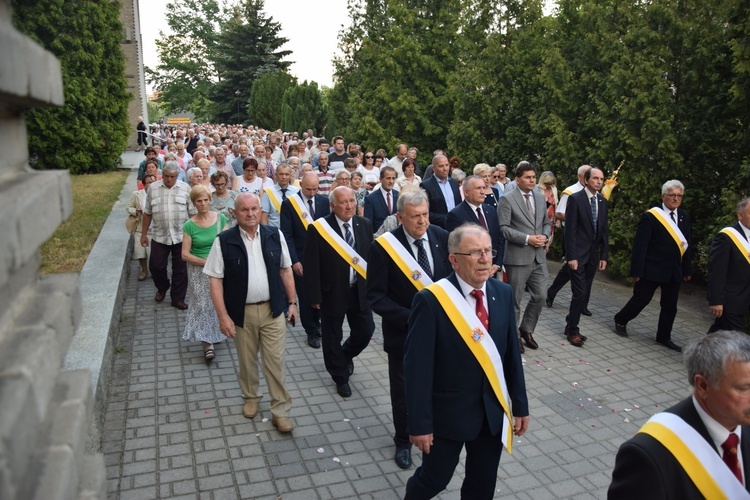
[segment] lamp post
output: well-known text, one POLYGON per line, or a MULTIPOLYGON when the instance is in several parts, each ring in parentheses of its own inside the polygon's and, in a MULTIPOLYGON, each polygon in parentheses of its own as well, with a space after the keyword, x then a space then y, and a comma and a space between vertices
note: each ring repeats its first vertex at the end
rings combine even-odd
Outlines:
POLYGON ((235 94, 237 98, 237 120, 238 124, 241 120, 240 119, 240 97, 241 93, 239 89, 237 90, 236 90, 235 94))

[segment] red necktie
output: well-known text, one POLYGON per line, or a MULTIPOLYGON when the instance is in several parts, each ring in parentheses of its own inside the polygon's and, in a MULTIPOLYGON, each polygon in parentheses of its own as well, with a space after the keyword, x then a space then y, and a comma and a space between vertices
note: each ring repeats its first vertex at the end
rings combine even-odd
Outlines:
POLYGON ((387 202, 387 206, 388 214, 390 215, 392 214, 392 210, 391 195, 390 191, 386 193, 387 202))
POLYGON ((727 439, 722 445, 724 451, 723 456, 723 460, 732 472, 742 484, 742 473, 740 469, 737 453, 737 447, 739 442, 739 438, 735 433, 731 433, 727 439))
POLYGON ((476 289, 469 293, 475 298, 476 302, 475 311, 477 316, 487 330, 489 330, 489 320, 487 311, 483 303, 483 291, 476 289))
POLYGON ((481 207, 477 207, 476 211, 480 224, 483 228, 488 229, 484 215, 483 215, 481 207))

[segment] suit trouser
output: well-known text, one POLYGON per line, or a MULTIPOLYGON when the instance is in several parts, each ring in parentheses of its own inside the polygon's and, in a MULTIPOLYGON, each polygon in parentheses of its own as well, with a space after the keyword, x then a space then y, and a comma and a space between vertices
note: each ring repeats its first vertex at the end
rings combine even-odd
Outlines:
POLYGON ((579 333, 578 325, 580 321, 581 312, 585 307, 598 266, 598 259, 594 258, 593 254, 586 263, 579 263, 578 269, 574 270, 570 269, 572 294, 568 315, 566 319, 566 331, 570 331, 570 333, 579 333))
POLYGON ((309 303, 306 296, 304 281, 303 277, 298 276, 294 272, 294 279, 298 302, 298 309, 300 316, 300 320, 304 330, 309 335, 318 334, 320 330, 320 310, 312 308, 309 303))
POLYGON ((677 311, 677 304, 681 282, 661 283, 642 278, 634 284, 633 295, 626 305, 614 317, 615 321, 620 324, 626 324, 637 316, 648 305, 652 298, 656 289, 661 287, 661 298, 660 303, 661 309, 658 323, 656 341, 666 341, 671 339, 671 333, 674 321, 677 311))
POLYGON ((171 245, 162 244, 152 239, 151 242, 151 253, 149 261, 149 270, 153 278, 156 287, 159 292, 165 293, 171 286, 170 295, 172 302, 177 302, 184 301, 187 290, 187 265, 182 259, 181 255, 182 251, 182 242, 171 245), (170 254, 172 261, 172 282, 168 279, 167 267, 170 254))
POLYGON ((548 278, 548 273, 545 261, 544 263, 533 263, 529 265, 505 265, 509 283, 513 289, 516 320, 516 324, 525 332, 534 333, 535 328, 543 308, 545 297, 545 288, 548 278), (528 288, 530 297, 524 313, 522 322, 520 315, 520 306, 525 287, 528 288))
POLYGON ((724 305, 724 309, 721 317, 715 319, 714 323, 712 324, 707 333, 712 333, 720 330, 737 331, 748 333, 745 320, 746 313, 740 313, 732 311, 728 311, 726 305, 724 305))
POLYGON ((449 440, 434 434, 430 454, 422 454, 422 464, 407 482, 405 500, 420 500, 433 498, 446 488, 452 477, 463 447, 466 446, 465 476, 461 489, 461 499, 470 500, 492 499, 494 495, 500 458, 502 450, 502 431, 495 436, 491 435, 486 420, 479 434, 474 440, 465 442, 449 440))
POLYGON ((390 388, 390 395, 395 433, 394 442, 397 447, 411 447, 407 430, 407 412, 405 394, 404 371, 403 361, 404 353, 403 348, 396 351, 391 349, 388 353, 388 365, 390 388))
POLYGON ((327 314, 321 310, 322 347, 325 365, 327 370, 336 384, 347 383, 349 378, 348 364, 352 359, 360 354, 369 343, 374 331, 374 320, 370 309, 361 310, 359 306, 358 288, 354 286, 349 288, 348 307, 345 315, 336 316, 327 314), (346 316, 350 329, 350 336, 342 345, 343 335, 343 324, 344 316, 346 316))
MULTIPOLYGON (((564 285, 568 283, 571 279, 572 272, 566 261, 559 270, 555 278, 547 291, 547 297, 553 301, 564 285)), ((584 310, 588 307, 590 296, 590 290, 588 290, 584 302, 584 310)))
POLYGON ((284 362, 286 327, 284 313, 273 318, 270 301, 259 304, 249 304, 245 305, 244 324, 243 328, 238 326, 235 341, 240 370, 239 378, 243 399, 247 401, 258 401, 263 397, 259 395, 258 353, 260 353, 264 375, 271 400, 270 411, 274 417, 287 417, 292 405, 292 399, 284 385, 284 362))

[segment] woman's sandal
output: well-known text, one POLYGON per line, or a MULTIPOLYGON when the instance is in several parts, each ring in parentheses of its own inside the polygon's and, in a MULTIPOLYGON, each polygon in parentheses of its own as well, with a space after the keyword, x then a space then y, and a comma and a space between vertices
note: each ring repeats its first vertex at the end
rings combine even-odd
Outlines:
POLYGON ((210 348, 204 350, 204 358, 206 362, 208 362, 212 361, 215 357, 215 353, 214 349, 210 348))

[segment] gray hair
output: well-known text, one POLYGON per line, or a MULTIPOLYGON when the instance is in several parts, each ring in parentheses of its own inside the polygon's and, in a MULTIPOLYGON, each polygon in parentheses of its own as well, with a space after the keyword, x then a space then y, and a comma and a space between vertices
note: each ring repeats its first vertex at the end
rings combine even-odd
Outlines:
POLYGON ((337 205, 338 203, 337 192, 350 191, 353 195, 357 195, 352 188, 345 186, 339 186, 329 192, 329 200, 332 205, 337 205))
POLYGON ((456 169, 451 172, 451 177, 460 183, 465 179, 466 175, 466 174, 463 170, 459 169, 456 169))
POLYGON ((177 173, 180 171, 180 167, 178 162, 176 161, 167 161, 164 165, 162 169, 163 174, 169 172, 173 173, 177 173))
POLYGON ((187 176, 188 180, 191 180, 194 175, 198 173, 203 174, 202 170, 198 167, 191 167, 187 172, 187 176))
POLYGON ((687 371, 689 382, 693 387, 695 376, 699 374, 703 376, 712 387, 717 388, 724 374, 728 362, 732 361, 744 363, 750 361, 750 336, 741 332, 733 331, 719 331, 698 338, 685 347, 683 356, 687 371))
POLYGON ((280 168, 289 169, 290 173, 291 173, 292 168, 290 164, 286 162, 281 162, 276 168, 275 170, 277 173, 280 168))
POLYGON ((427 203, 429 207, 429 200, 425 192, 421 189, 409 189, 400 194, 397 201, 397 212, 403 216, 406 205, 417 206, 427 203))
POLYGON ((449 235, 448 242, 448 250, 450 254, 455 254, 458 250, 464 235, 469 234, 486 234, 489 238, 489 232, 485 229, 477 224, 469 222, 455 228, 449 235))
POLYGON ((339 178, 343 176, 350 180, 352 178, 351 177, 348 171, 344 170, 340 170, 336 172, 335 176, 335 180, 339 180, 339 178))
POLYGON ((750 201, 750 198, 746 197, 744 197, 738 202, 737 207, 737 212, 744 212, 747 206, 750 201))
POLYGON ((661 191, 661 195, 666 195, 670 190, 679 189, 684 193, 684 185, 678 180, 672 179, 674 180, 669 180, 663 184, 661 191))

